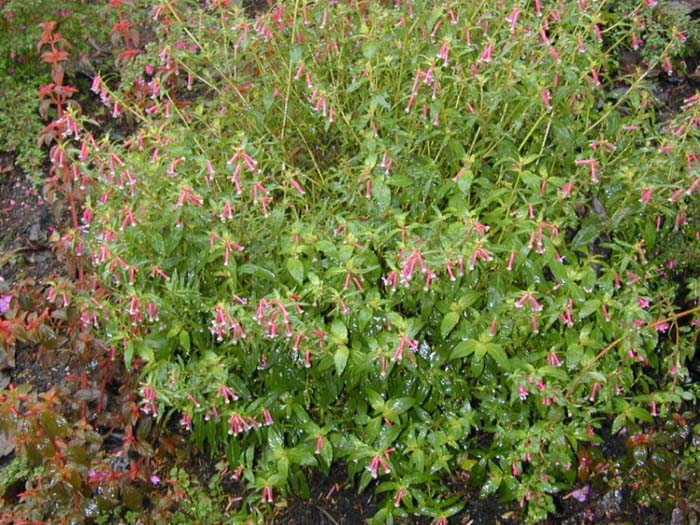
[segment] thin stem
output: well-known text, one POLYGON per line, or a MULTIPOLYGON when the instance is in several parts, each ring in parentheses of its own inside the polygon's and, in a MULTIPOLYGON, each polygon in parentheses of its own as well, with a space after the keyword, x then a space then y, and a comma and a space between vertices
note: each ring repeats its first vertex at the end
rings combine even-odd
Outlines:
MULTIPOLYGON (((594 365, 612 350, 625 340, 625 337, 620 337, 612 342, 597 354, 595 358, 581 371, 571 384, 567 390, 566 397, 568 401, 585 374, 592 369, 594 365)), ((668 322, 674 322, 679 319, 700 311, 700 306, 698 306, 653 322, 646 325, 644 328, 651 329, 668 322)))
POLYGON ((291 89, 293 75, 292 68, 293 67, 291 50, 295 42, 297 30, 297 21, 299 5, 299 0, 295 0, 293 18, 293 23, 290 44, 290 48, 287 79, 282 126, 280 137, 280 141, 283 141, 285 137, 286 127, 291 89))

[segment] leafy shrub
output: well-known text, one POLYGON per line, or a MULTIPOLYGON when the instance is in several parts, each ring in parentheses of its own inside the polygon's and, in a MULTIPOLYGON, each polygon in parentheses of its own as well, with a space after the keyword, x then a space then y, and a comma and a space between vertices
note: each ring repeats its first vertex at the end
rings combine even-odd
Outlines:
POLYGON ((608 38, 615 39, 619 38, 624 41, 627 53, 636 54, 647 60, 661 59, 657 68, 672 76, 675 70, 684 68, 683 62, 673 60, 695 55, 700 44, 700 25, 691 15, 693 10, 691 6, 680 3, 670 3, 653 1, 647 2, 657 9, 641 9, 640 2, 624 0, 620 2, 609 3, 606 19, 612 26, 622 27, 622 31, 612 31, 608 38))
POLYGON ((92 50, 96 37, 101 40, 105 8, 100 2, 87 2, 83 0, 35 0, 28 2, 21 0, 2 0, 0 4, 0 33, 4 36, 0 41, 0 149, 17 153, 17 165, 36 178, 45 156, 38 145, 37 138, 44 125, 39 112, 39 101, 37 95, 40 86, 49 82, 49 69, 43 65, 37 47, 42 31, 40 23, 53 18, 59 23, 64 37, 71 42, 74 59, 70 66, 72 74, 83 68, 84 72, 92 71, 86 55, 92 50))
MULTIPOLYGON (((272 504, 279 493, 305 490, 305 468, 328 470, 332 462, 343 461, 360 488, 388 494, 377 523, 415 512, 445 523, 462 505, 441 486, 446 477, 459 472, 482 490, 521 502, 533 522, 554 510, 551 495, 576 482, 578 448, 602 443, 601 430, 620 432, 690 399, 688 361, 695 353, 695 308, 679 312, 675 300, 680 283, 666 278, 678 261, 666 257, 664 246, 680 237, 696 244, 697 226, 687 212, 697 193, 699 97, 692 97, 673 120, 659 123, 647 71, 617 79, 614 57, 631 35, 603 44, 606 36, 630 30, 605 23, 605 3, 585 1, 522 7, 519 1, 397 3, 393 9, 374 2, 283 2, 253 22, 224 0, 209 2, 206 9, 185 0, 164 2, 153 9, 158 35, 148 54, 136 58, 144 73, 113 92, 98 75, 92 86, 114 113, 139 124, 128 142, 79 136, 65 149, 89 191, 83 211, 85 239, 70 238, 79 255, 93 262, 113 301, 83 304, 142 377, 142 413, 177 419, 199 445, 226 456, 232 470, 256 490, 249 500, 272 504)), ((664 64, 667 48, 651 57, 650 70, 664 64)))

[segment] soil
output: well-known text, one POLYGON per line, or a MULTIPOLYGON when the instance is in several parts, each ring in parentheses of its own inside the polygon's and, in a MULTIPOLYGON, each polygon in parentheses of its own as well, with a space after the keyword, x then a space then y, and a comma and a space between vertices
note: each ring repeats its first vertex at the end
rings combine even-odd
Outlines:
POLYGON ((50 207, 36 189, 34 184, 20 171, 13 167, 14 158, 10 153, 0 154, 0 276, 9 283, 29 277, 39 281, 62 272, 62 267, 52 254, 47 240, 55 229, 53 214, 50 207))

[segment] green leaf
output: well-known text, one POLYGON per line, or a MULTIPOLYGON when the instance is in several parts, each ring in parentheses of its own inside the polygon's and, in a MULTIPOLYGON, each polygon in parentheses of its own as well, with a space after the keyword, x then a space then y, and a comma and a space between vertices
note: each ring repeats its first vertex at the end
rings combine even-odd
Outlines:
POLYGON ((348 335, 346 326, 341 319, 335 318, 332 323, 330 330, 332 336, 336 338, 340 343, 346 343, 348 339, 348 335))
POLYGON ((134 353, 134 345, 132 341, 129 341, 124 351, 124 362, 127 369, 130 368, 133 359, 134 353))
POLYGON ((502 368, 507 371, 510 370, 510 365, 508 357, 505 351, 501 345, 494 343, 483 343, 485 350, 486 354, 493 358, 496 363, 502 368))
POLYGON ((257 278, 266 279, 275 279, 276 275, 271 271, 267 269, 257 265, 251 264, 244 264, 238 268, 238 274, 244 274, 252 275, 257 278))
POLYGON ((369 60, 375 56, 378 50, 378 46, 376 42, 366 41, 362 46, 362 53, 364 57, 369 60))
POLYGON ((324 440, 324 445, 320 452, 320 455, 325 464, 329 466, 332 464, 333 456, 333 447, 329 439, 324 440))
POLYGON ((179 321, 175 321, 171 326, 168 332, 166 338, 170 339, 174 337, 179 334, 179 333, 182 329, 182 325, 179 321))
POLYGON ((637 420, 641 420, 647 422, 653 422, 654 420, 653 416, 646 410, 640 407, 631 407, 628 412, 630 416, 637 420))
POLYGON ((596 299, 592 299, 585 302, 581 308, 578 313, 579 319, 582 319, 588 316, 597 310, 601 305, 601 301, 596 299))
POLYGON ((367 388, 366 391, 367 398, 373 410, 377 412, 384 412, 385 402, 381 395, 375 391, 371 389, 367 388))
POLYGON ((290 61, 292 64, 296 64, 300 62, 303 54, 303 49, 302 47, 297 45, 298 46, 293 46, 290 51, 290 61))
POLYGON ((613 421, 611 431, 612 434, 615 434, 621 430, 626 420, 626 417, 624 413, 620 413, 613 421))
POLYGON ((413 407, 415 403, 415 399, 408 397, 401 397, 403 398, 392 399, 388 404, 388 409, 396 414, 401 414, 413 407))
POLYGON ((572 248, 579 249, 586 247, 593 243, 600 235, 601 229, 600 223, 596 221, 583 226, 574 237, 571 244, 572 248))
POLYGON ((183 330, 179 332, 179 342, 181 347, 187 352, 189 352, 191 347, 190 342, 190 337, 188 331, 184 330, 183 330))
POLYGON ((476 349, 480 344, 480 342, 476 340, 471 339, 469 340, 463 341, 456 345, 453 349, 450 355, 450 360, 459 359, 468 356, 476 351, 476 349))
POLYGON ((390 206, 391 202, 391 191, 388 185, 381 181, 374 182, 372 193, 381 209, 386 209, 390 206))
POLYGON ((344 345, 339 346, 334 355, 334 360, 336 371, 338 376, 342 375, 346 367, 349 355, 349 348, 344 345))
POLYGON ((446 338, 460 320, 460 314, 454 311, 450 311, 443 317, 440 328, 440 331, 442 338, 446 338))
POLYGON ((287 269, 290 274, 294 280, 300 284, 304 281, 304 266, 298 259, 290 258, 287 261, 287 269))
POLYGON ((493 473, 487 480, 482 487, 480 493, 480 497, 485 497, 496 492, 500 486, 502 481, 502 475, 493 475, 493 473))

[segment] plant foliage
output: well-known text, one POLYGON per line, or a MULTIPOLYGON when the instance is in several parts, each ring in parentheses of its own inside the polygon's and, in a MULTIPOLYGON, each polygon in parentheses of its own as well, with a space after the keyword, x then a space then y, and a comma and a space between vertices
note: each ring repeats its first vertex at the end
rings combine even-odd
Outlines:
MULTIPOLYGON (((444 523, 462 504, 442 487, 447 478, 461 472, 486 495, 496 492, 525 506, 532 522, 554 510, 551 495, 575 483, 579 448, 602 443, 601 433, 635 427, 691 397, 687 364, 695 350, 695 296, 677 299, 681 283, 663 246, 696 242, 697 229, 686 209, 697 200, 699 97, 691 97, 674 119, 659 121, 649 73, 662 68, 677 42, 670 41, 633 74, 617 70, 615 55, 631 45, 634 28, 610 22, 606 2, 410 2, 283 2, 253 20, 227 1, 163 0, 151 9, 157 37, 142 54, 123 24, 119 30, 127 49, 119 58, 137 73, 117 88, 108 75, 95 77, 93 88, 116 115, 139 126, 129 141, 78 135, 53 147, 77 168, 64 174, 86 188, 82 233, 71 240, 78 256, 92 261, 112 301, 83 303, 141 376, 142 412, 155 417, 175 417, 201 447, 222 455, 254 491, 249 500, 270 503, 281 493, 307 490, 305 471, 343 461, 360 488, 388 494, 376 522, 416 512, 444 523)), ((639 2, 637 17, 654 13, 654 2, 639 2)), ((113 3, 128 20, 129 3, 113 3)))

